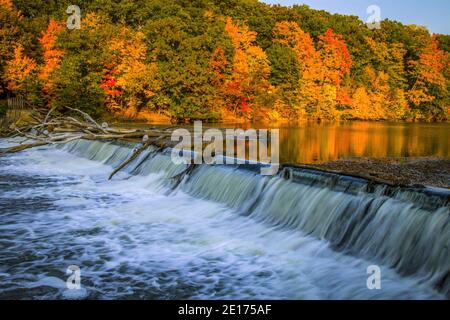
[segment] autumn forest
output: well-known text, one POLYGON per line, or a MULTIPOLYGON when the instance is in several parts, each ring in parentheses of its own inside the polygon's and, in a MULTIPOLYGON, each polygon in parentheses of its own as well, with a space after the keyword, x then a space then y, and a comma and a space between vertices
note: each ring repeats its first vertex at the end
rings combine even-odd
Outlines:
MULTIPOLYGON (((69 106, 83 110, 97 116, 105 115, 154 121, 188 122, 198 119, 207 121, 264 120, 276 121, 361 119, 376 120, 450 121, 450 35, 433 35, 424 27, 383 20, 379 29, 370 29, 357 17, 331 14, 304 6, 272 6, 253 0, 123 0, 86 0, 76 2, 81 10, 80 28, 70 29, 66 26, 70 1, 14 0, 0 0, 0 101, 17 96, 23 97, 29 105, 59 108, 69 106)), ((0 113, 6 104, 0 102, 0 113)))

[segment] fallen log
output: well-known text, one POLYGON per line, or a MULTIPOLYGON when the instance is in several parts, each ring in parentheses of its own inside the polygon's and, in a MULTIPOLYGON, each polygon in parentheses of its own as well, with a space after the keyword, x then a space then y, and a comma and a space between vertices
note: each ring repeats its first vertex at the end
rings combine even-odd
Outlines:
POLYGON ((144 151, 150 146, 156 142, 156 141, 160 140, 165 137, 166 137, 166 135, 162 135, 157 138, 153 140, 149 140, 147 141, 140 147, 125 161, 121 164, 113 171, 109 177, 109 180, 111 180, 113 176, 119 172, 134 160, 144 151))
POLYGON ((86 120, 92 124, 100 131, 106 134, 108 131, 97 123, 90 115, 85 112, 81 111, 81 110, 69 107, 66 106, 67 109, 80 113, 86 120))
MULTIPOLYGON (((155 127, 146 130, 138 129, 131 129, 109 128, 106 123, 101 125, 94 120, 89 114, 76 108, 66 107, 69 110, 74 112, 70 115, 63 115, 58 112, 57 108, 54 107, 48 110, 32 108, 32 116, 33 122, 21 127, 10 130, 8 136, 13 137, 24 137, 25 139, 18 145, 6 148, 0 149, 0 155, 18 152, 32 148, 47 145, 62 144, 82 139, 89 140, 129 140, 134 141, 139 140, 143 141, 143 145, 133 152, 131 156, 117 167, 109 176, 109 180, 126 167, 144 151, 152 145, 157 146, 157 152, 175 143, 170 140, 171 133, 171 129, 177 126, 171 126, 163 128, 155 127), (23 143, 31 140, 31 143, 23 143)), ((185 174, 194 168, 189 167, 185 174)))
POLYGON ((28 144, 23 144, 7 148, 4 148, 0 149, 0 155, 8 153, 14 153, 26 150, 32 148, 47 145, 51 143, 44 141, 39 141, 34 143, 28 144))
POLYGON ((178 187, 181 183, 182 182, 184 177, 191 174, 198 166, 197 164, 191 163, 190 163, 185 170, 184 170, 180 173, 171 177, 170 179, 175 180, 175 183, 173 187, 174 189, 178 187))

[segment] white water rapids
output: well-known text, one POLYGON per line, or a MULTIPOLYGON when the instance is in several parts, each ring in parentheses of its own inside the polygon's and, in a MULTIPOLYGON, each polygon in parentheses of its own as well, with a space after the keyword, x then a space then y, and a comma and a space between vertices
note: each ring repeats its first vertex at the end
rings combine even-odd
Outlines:
MULTIPOLYGON (((170 178, 183 169, 172 164, 168 156, 144 154, 128 168, 128 173, 120 173, 111 181, 107 180, 114 167, 129 156, 132 149, 107 143, 78 141, 59 148, 48 146, 0 157, 0 299, 57 299, 64 298, 103 299, 435 299, 443 299, 449 283, 442 280, 449 271, 450 224, 448 207, 425 211, 414 204, 383 196, 360 194, 353 195, 328 189, 289 182, 279 177, 263 178, 254 173, 228 168, 204 166, 195 171, 190 178, 174 190, 170 178), (66 268, 71 265, 79 266, 81 273, 81 290, 69 290, 66 286, 66 268), (381 290, 370 290, 367 286, 367 268, 371 265, 379 265, 381 269, 381 290)), ((0 148, 8 145, 7 140, 0 140, 0 148)))

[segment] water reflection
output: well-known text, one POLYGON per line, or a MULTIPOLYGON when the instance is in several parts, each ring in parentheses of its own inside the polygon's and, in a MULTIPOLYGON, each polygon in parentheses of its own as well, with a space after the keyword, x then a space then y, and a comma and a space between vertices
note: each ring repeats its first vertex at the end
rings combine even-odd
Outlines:
MULTIPOLYGON (((434 156, 444 158, 450 158, 450 123, 436 123, 372 122, 357 121, 353 122, 344 122, 322 123, 310 122, 301 124, 280 126, 276 125, 270 126, 266 124, 203 124, 204 131, 209 127, 230 128, 241 128, 246 129, 250 128, 261 129, 278 128, 280 132, 280 162, 285 163, 317 163, 352 157, 373 157, 377 158, 392 157, 411 157, 434 156)), ((144 127, 147 125, 141 125, 134 123, 132 127, 144 127)), ((192 125, 186 127, 192 129, 192 125)))
MULTIPOLYGON (((351 157, 373 157, 377 158, 390 157, 406 157, 435 156, 445 158, 450 158, 450 123, 413 123, 365 122, 317 123, 313 122, 290 126, 271 126, 280 129, 280 162, 285 163, 317 163, 351 157)), ((238 127, 247 128, 268 128, 268 125, 256 124, 248 124, 244 125, 217 125, 226 128, 238 127)))
POLYGON ((446 123, 440 124, 354 122, 323 124, 311 123, 295 127, 280 128, 280 162, 301 163, 311 163, 328 161, 351 157, 408 157, 427 156, 450 157, 450 124, 446 123))

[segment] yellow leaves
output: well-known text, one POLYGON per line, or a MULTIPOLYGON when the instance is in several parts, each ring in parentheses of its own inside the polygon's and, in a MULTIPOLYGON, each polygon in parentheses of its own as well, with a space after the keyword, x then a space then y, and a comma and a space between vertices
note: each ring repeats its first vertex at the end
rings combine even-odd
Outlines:
POLYGON ((448 53, 444 52, 445 51, 439 49, 437 40, 433 39, 432 43, 425 50, 420 56, 418 64, 419 77, 422 78, 423 81, 440 86, 444 86, 446 80, 442 72, 445 67, 445 62, 447 58, 448 53))
POLYGON ((380 61, 387 60, 389 57, 389 49, 386 43, 374 40, 373 38, 367 36, 365 37, 364 38, 365 42, 369 45, 370 49, 377 59, 382 60, 380 61))
POLYGON ((247 50, 249 69, 257 75, 264 78, 268 77, 270 74, 271 69, 268 60, 267 56, 263 49, 257 46, 250 46, 247 50))
POLYGON ((22 45, 18 44, 14 49, 14 57, 6 62, 5 71, 3 77, 7 84, 7 88, 12 91, 16 91, 20 90, 25 89, 26 84, 25 83, 32 74, 35 69, 37 65, 34 59, 30 58, 24 54, 24 49, 22 45))
POLYGON ((290 111, 290 109, 288 105, 281 98, 277 98, 275 102, 273 107, 273 111, 269 112, 268 115, 270 120, 277 121, 281 120, 281 118, 285 118, 289 117, 290 111))
MULTIPOLYGON (((151 90, 146 90, 146 86, 153 82, 156 76, 156 64, 152 63, 153 64, 149 65, 144 62, 140 61, 135 61, 134 63, 125 66, 121 64, 118 68, 119 74, 117 85, 122 88, 129 92, 136 93, 144 92, 148 97, 154 96, 154 92, 151 90)), ((156 88, 154 82, 152 86, 156 91, 159 87, 158 85, 156 88)))
POLYGON ((395 119, 400 119, 404 118, 406 114, 409 110, 409 105, 407 96, 406 92, 402 89, 398 88, 394 88, 396 89, 392 90, 389 112, 390 112, 389 117, 395 119))
POLYGON ((250 105, 255 103, 254 100, 255 96, 261 96, 266 94, 267 90, 270 86, 268 80, 271 71, 268 59, 266 53, 260 47, 255 44, 257 34, 249 30, 248 26, 235 24, 230 17, 226 18, 225 30, 230 38, 234 48, 233 64, 231 77, 225 81, 223 90, 227 95, 231 96, 229 105, 230 109, 238 110, 242 113, 247 113, 251 110, 250 105))
POLYGON ((418 106, 424 103, 430 102, 435 100, 435 96, 430 94, 430 87, 434 86, 434 87, 439 89, 442 93, 444 95, 448 94, 447 89, 447 80, 444 75, 444 70, 449 60, 449 54, 439 48, 437 39, 434 37, 431 42, 423 51, 420 55, 418 61, 411 61, 410 64, 413 70, 413 74, 416 78, 416 82, 412 88, 408 93, 409 100, 413 105, 418 106))
POLYGON ((316 54, 312 38, 308 33, 304 32, 296 22, 283 21, 276 24, 274 28, 274 32, 276 36, 274 42, 282 44, 287 46, 291 48, 298 56, 298 58, 310 58, 316 54))
POLYGON ((245 51, 240 49, 236 49, 235 52, 233 62, 233 74, 240 78, 246 78, 250 72, 249 66, 247 58, 247 55, 245 51))
POLYGON ((115 51, 125 60, 129 61, 130 63, 134 60, 140 60, 145 59, 147 50, 147 48, 144 41, 145 37, 143 33, 139 31, 133 32, 124 27, 121 32, 120 36, 114 39, 109 42, 108 46, 110 50, 115 51))
POLYGON ((390 48, 389 53, 391 57, 391 60, 396 61, 394 62, 402 63, 407 52, 407 50, 405 49, 403 44, 399 43, 393 43, 390 48))
POLYGON ((115 90, 119 90, 125 93, 125 99, 129 110, 138 110, 140 105, 146 102, 142 98, 149 99, 155 96, 160 87, 158 76, 157 63, 153 61, 149 63, 146 61, 147 49, 145 42, 145 37, 143 33, 139 31, 132 31, 124 26, 118 36, 111 40, 108 44, 108 48, 112 53, 112 59, 111 68, 115 74, 114 79, 114 84, 115 90))
POLYGON ((449 119, 450 119, 450 105, 448 105, 445 107, 445 111, 449 119))
POLYGON ((345 46, 339 35, 335 35, 330 29, 321 39, 322 52, 316 50, 313 40, 309 34, 305 32, 294 22, 283 21, 276 24, 274 29, 275 41, 287 46, 293 51, 296 56, 300 76, 299 83, 298 95, 300 111, 315 117, 329 119, 337 116, 337 95, 342 77, 348 72, 351 64, 351 60, 345 46))
POLYGON ((382 93, 376 92, 370 92, 364 87, 358 87, 354 93, 352 97, 352 109, 350 112, 353 117, 359 119, 363 120, 374 119, 386 119, 386 108, 389 102, 387 96, 382 93))
POLYGON ((91 32, 95 32, 101 27, 105 24, 105 19, 96 13, 94 12, 88 12, 86 15, 82 16, 82 20, 81 25, 82 28, 85 28, 91 32))
POLYGON ((379 109, 379 105, 375 105, 371 94, 367 91, 365 87, 357 88, 352 97, 353 103, 351 113, 352 117, 363 120, 380 118, 382 113, 379 109))
POLYGON ((252 43, 256 41, 256 36, 257 36, 256 32, 250 31, 247 25, 243 24, 242 25, 234 24, 231 17, 226 18, 225 30, 231 38, 233 45, 235 49, 241 49, 246 50, 244 49, 252 45, 252 43))
POLYGON ((392 43, 388 44, 382 41, 376 41, 369 37, 365 37, 365 41, 369 46, 371 50, 372 55, 373 65, 377 65, 379 70, 383 70, 388 73, 393 82, 397 83, 399 87, 407 83, 405 65, 404 61, 407 51, 402 43, 392 43))
POLYGON ((128 29, 124 28, 121 33, 120 37, 112 40, 109 45, 110 49, 117 52, 117 59, 119 62, 117 66, 117 70, 120 75, 117 84, 124 89, 142 91, 143 82, 140 80, 143 78, 148 78, 152 68, 149 68, 145 61, 147 48, 144 42, 144 36, 142 32, 137 32, 131 33, 128 29))
MULTIPOLYGON (((393 100, 391 89, 388 82, 390 78, 386 72, 382 71, 377 71, 372 67, 366 67, 364 72, 368 80, 367 81, 372 85, 369 87, 361 87, 357 88, 352 97, 352 110, 349 112, 356 118, 364 120, 371 119, 384 119, 388 118, 390 112, 390 108, 396 104, 393 100)), ((395 111, 399 116, 401 111, 395 111)))
POLYGON ((331 84, 324 84, 321 89, 320 97, 318 101, 317 109, 314 115, 320 119, 326 119, 331 120, 336 119, 338 115, 338 111, 336 109, 337 91, 337 87, 331 84))
POLYGON ((430 102, 434 100, 434 97, 428 94, 428 91, 424 88, 414 88, 410 90, 409 89, 408 96, 409 100, 416 106, 418 106, 423 103, 430 102))
POLYGON ((312 68, 317 67, 318 63, 319 55, 314 46, 313 40, 310 35, 302 30, 296 22, 283 21, 276 24, 274 30, 275 38, 274 42, 282 44, 287 46, 293 50, 297 57, 298 62, 303 65, 303 69, 308 69, 312 68))
POLYGON ((215 16, 214 12, 208 9, 209 10, 205 10, 203 14, 203 17, 207 19, 208 20, 213 21, 215 17, 215 16))
POLYGON ((390 78, 388 74, 386 72, 382 71, 376 72, 373 68, 369 67, 365 69, 371 80, 371 83, 375 91, 383 93, 387 93, 388 92, 390 88, 388 82, 389 78, 390 78))

